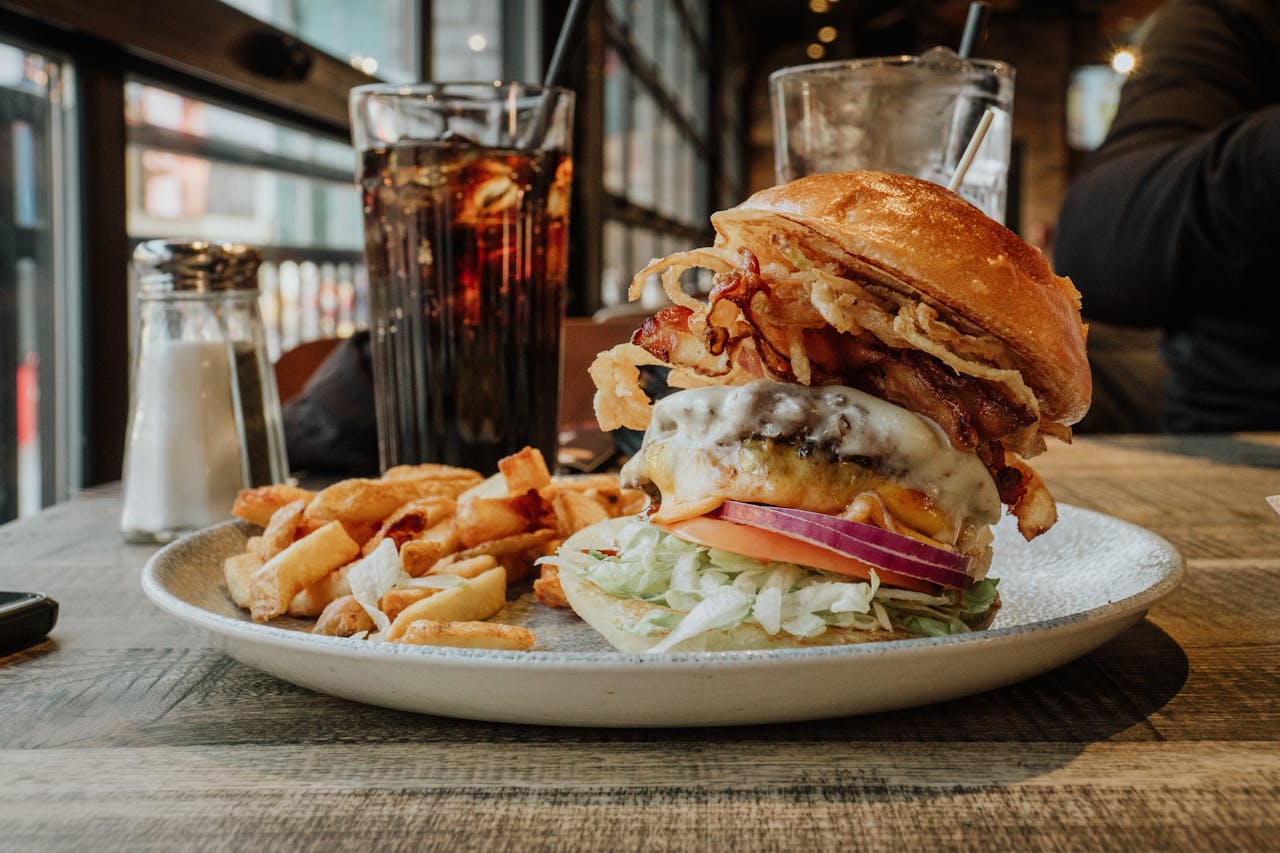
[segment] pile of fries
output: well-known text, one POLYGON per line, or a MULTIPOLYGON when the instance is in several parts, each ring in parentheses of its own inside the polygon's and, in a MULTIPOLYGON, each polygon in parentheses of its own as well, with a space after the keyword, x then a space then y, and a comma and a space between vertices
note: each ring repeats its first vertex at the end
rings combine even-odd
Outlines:
MULTIPOLYGON (((500 461, 498 473, 486 479, 474 470, 434 464, 391 467, 380 479, 346 479, 317 492, 289 485, 270 485, 240 492, 231 514, 262 527, 264 532, 247 540, 246 552, 228 557, 223 567, 231 599, 261 623, 283 615, 315 619, 314 633, 412 644, 519 650, 533 649, 538 639, 526 628, 491 620, 506 606, 508 586, 538 574, 535 561, 556 551, 563 539, 600 520, 638 512, 645 502, 642 493, 622 489, 615 474, 552 478, 540 452, 529 447, 500 461)), ((567 607, 554 563, 544 563, 532 586, 538 600, 551 607, 567 607)))

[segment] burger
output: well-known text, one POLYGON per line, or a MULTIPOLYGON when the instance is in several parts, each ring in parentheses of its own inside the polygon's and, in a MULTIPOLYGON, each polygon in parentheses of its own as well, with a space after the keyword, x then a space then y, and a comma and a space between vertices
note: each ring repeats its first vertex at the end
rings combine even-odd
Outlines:
POLYGON ((629 342, 600 354, 591 366, 601 427, 644 430, 643 444, 622 470, 623 484, 643 489, 650 498, 644 514, 594 525, 566 540, 557 557, 564 592, 576 613, 623 651, 758 649, 867 642, 970 631, 988 627, 1000 605, 995 579, 987 577, 995 524, 1006 507, 1027 540, 1047 530, 1057 519, 1053 498, 1026 460, 1043 451, 1047 438, 1070 441, 1070 427, 1088 411, 1091 389, 1078 293, 1068 279, 1054 275, 1040 252, 955 194, 930 182, 900 175, 862 171, 810 176, 757 193, 738 207, 714 214, 715 245, 654 260, 634 276, 632 300, 656 274, 672 304, 643 322, 629 342), (665 365, 673 392, 654 403, 643 391, 640 367, 665 365), (694 267, 711 271, 713 284, 705 300, 684 292, 681 277, 694 267))

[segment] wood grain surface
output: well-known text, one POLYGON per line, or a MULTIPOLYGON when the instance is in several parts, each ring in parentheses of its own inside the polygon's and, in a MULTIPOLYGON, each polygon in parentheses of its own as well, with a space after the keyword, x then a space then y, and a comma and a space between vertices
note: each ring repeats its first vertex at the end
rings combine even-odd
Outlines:
POLYGON ((0 588, 44 590, 63 605, 58 629, 42 643, 0 657, 0 849, 725 850, 861 849, 1250 850, 1280 849, 1280 520, 1263 498, 1280 492, 1280 435, 1207 438, 1094 438, 1051 451, 1036 462, 1059 499, 1134 521, 1170 539, 1189 561, 1186 583, 1142 622, 1093 654, 1038 678, 968 699, 889 714, 787 725, 697 730, 589 730, 495 725, 392 712, 315 694, 251 670, 213 651, 195 634, 151 607, 138 586, 139 571, 154 549, 123 544, 116 532, 119 503, 113 492, 91 494, 0 529, 0 588))

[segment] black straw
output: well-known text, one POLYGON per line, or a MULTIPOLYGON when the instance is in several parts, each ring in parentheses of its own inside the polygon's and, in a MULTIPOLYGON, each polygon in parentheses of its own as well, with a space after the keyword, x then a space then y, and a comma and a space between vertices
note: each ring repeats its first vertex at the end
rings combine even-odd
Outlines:
POLYGON ((985 29, 990 8, 987 3, 976 0, 969 5, 967 17, 960 44, 958 55, 965 59, 970 58, 973 50, 985 29))
POLYGON ((571 0, 555 44, 551 59, 543 79, 543 86, 562 86, 567 56, 580 39, 580 31, 584 17, 584 13, 588 4, 587 0, 571 0))

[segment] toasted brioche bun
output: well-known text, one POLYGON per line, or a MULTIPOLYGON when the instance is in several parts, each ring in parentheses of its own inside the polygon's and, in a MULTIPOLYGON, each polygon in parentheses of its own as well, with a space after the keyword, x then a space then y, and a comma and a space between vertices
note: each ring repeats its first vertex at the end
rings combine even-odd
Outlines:
POLYGON ((956 319, 1003 342, 1040 403, 1042 417, 1064 424, 1076 423, 1087 411, 1092 393, 1085 347, 1086 329, 1080 318, 1080 296, 1068 278, 1055 276, 1041 253, 959 196, 931 182, 907 176, 864 171, 809 176, 756 193, 739 206, 711 216, 718 235, 717 246, 733 249, 745 247, 761 255, 784 234, 812 259, 835 262, 933 307, 945 318, 956 319))
MULTIPOLYGON (((628 516, 603 521, 582 530, 567 539, 560 548, 558 557, 559 579, 569 603, 577 614, 619 651, 630 653, 646 652, 659 643, 667 632, 644 636, 630 632, 623 627, 654 611, 676 612, 661 605, 612 595, 583 576, 583 568, 590 557, 582 552, 613 547, 618 532, 634 519, 628 516)), ((902 630, 862 630, 834 627, 815 637, 798 637, 782 632, 770 636, 758 622, 746 621, 733 628, 708 631, 685 643, 676 646, 672 651, 716 651, 776 649, 840 645, 915 638, 919 636, 902 630)), ((970 626, 976 630, 988 628, 1000 607, 998 594, 990 609, 970 626)))

